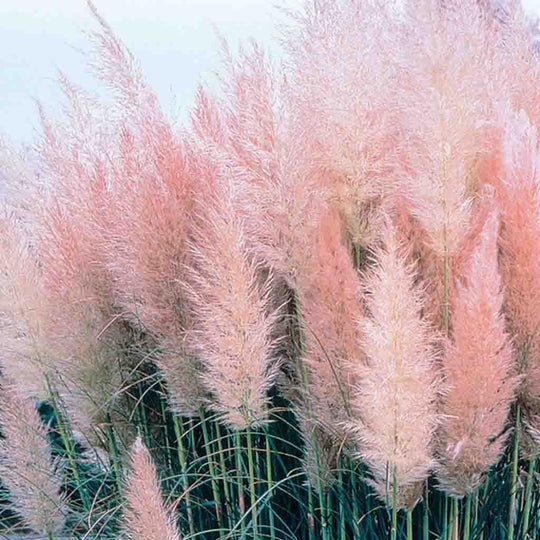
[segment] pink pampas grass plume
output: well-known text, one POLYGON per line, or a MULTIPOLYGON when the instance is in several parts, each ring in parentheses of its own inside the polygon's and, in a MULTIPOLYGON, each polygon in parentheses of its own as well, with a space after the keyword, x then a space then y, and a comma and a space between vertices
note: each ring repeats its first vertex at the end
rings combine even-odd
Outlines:
POLYGON ((0 391, 0 420, 2 432, 5 439, 0 443, 0 477, 9 491, 14 509, 23 519, 25 524, 35 532, 50 537, 61 532, 65 519, 67 510, 63 497, 60 493, 62 482, 54 468, 46 430, 42 424, 33 402, 22 397, 15 386, 3 382, 0 391))
POLYGON ((532 126, 525 112, 515 112, 508 105, 500 111, 501 124, 505 129, 502 150, 502 177, 494 183, 501 212, 501 271, 505 288, 505 311, 511 331, 515 338, 516 352, 519 372, 524 376, 519 389, 519 400, 522 407, 522 416, 533 438, 540 442, 540 277, 538 270, 540 266, 540 187, 539 181, 540 159, 536 129, 532 126))
POLYGON ((406 3, 404 17, 406 22, 398 32, 402 43, 395 59, 400 65, 400 86, 403 90, 398 99, 405 145, 400 155, 401 165, 396 172, 399 184, 396 194, 407 202, 411 213, 424 233, 423 242, 429 255, 430 272, 435 280, 433 297, 428 305, 429 314, 448 335, 449 330, 451 289, 457 272, 455 258, 459 257, 464 239, 470 229, 473 213, 473 201, 481 189, 481 179, 478 173, 478 162, 490 148, 483 136, 485 126, 493 116, 493 103, 501 97, 503 85, 499 84, 500 67, 496 60, 495 33, 483 11, 474 0, 460 0, 452 3, 450 8, 442 8, 439 0, 406 3))
POLYGON ((37 262, 31 252, 24 234, 11 215, 0 219, 0 337, 2 341, 2 352, 0 356, 0 363, 3 376, 10 380, 16 381, 20 390, 24 390, 24 396, 41 399, 49 396, 44 377, 50 367, 48 358, 50 349, 46 337, 46 323, 48 315, 47 300, 37 262))
MULTIPOLYGON (((344 426, 351 418, 350 396, 353 379, 351 366, 363 361, 360 345, 360 333, 355 321, 362 313, 360 285, 349 251, 342 241, 341 220, 336 212, 328 211, 322 216, 319 226, 318 236, 315 236, 310 260, 298 274, 298 298, 300 309, 300 319, 303 335, 303 361, 307 369, 306 374, 302 375, 303 366, 299 366, 301 383, 296 401, 308 450, 318 443, 311 440, 314 436, 324 442, 319 451, 326 456, 335 455, 348 439, 344 426)), ((308 451, 308 465, 311 457, 308 451)))
POLYGON ((461 283, 457 287, 452 316, 453 337, 446 353, 443 366, 446 386, 443 408, 444 418, 440 433, 441 454, 437 475, 441 487, 449 494, 460 497, 469 493, 480 484, 483 476, 502 454, 506 438, 504 427, 518 381, 514 374, 513 348, 505 331, 505 320, 502 312, 503 296, 498 266, 498 238, 499 220, 496 212, 492 211, 484 226, 461 283))
POLYGON ((366 276, 365 287, 367 314, 358 321, 362 332, 361 344, 366 358, 365 363, 354 366, 357 382, 353 389, 351 401, 356 420, 348 424, 358 443, 358 456, 367 463, 373 476, 373 483, 380 497, 388 501, 389 506, 414 506, 419 492, 417 488, 425 480, 434 464, 433 453, 433 436, 439 420, 436 410, 439 386, 436 374, 433 330, 422 318, 422 311, 425 301, 423 291, 417 287, 415 269, 406 262, 409 253, 397 242, 393 227, 388 223, 382 237, 385 243, 375 251, 375 265, 366 276))
POLYGON ((395 45, 389 41, 396 33, 397 20, 388 7, 389 3, 368 0, 360 3, 338 1, 325 3, 309 0, 297 11, 291 8, 288 24, 282 26, 282 39, 288 54, 288 62, 284 69, 289 84, 286 88, 287 105, 294 114, 294 121, 303 128, 303 136, 296 141, 311 158, 313 174, 326 191, 325 196, 338 209, 349 237, 354 244, 365 246, 374 242, 380 228, 381 204, 384 197, 390 190, 398 152, 403 140, 397 135, 399 127, 392 102, 396 79, 395 62, 391 61, 395 45))
POLYGON ((172 508, 167 509, 163 501, 161 492, 156 475, 156 470, 149 452, 139 436, 133 445, 131 452, 131 472, 127 481, 125 496, 127 506, 124 514, 123 537, 127 540, 181 540, 177 529, 172 508))
POLYGON ((224 50, 223 99, 217 99, 201 88, 198 93, 196 106, 193 115, 194 130, 198 137, 197 147, 214 166, 224 182, 234 186, 234 206, 243 219, 246 241, 260 259, 292 287, 299 271, 309 257, 311 236, 318 226, 323 189, 313 170, 313 149, 299 144, 306 136, 305 128, 297 123, 287 104, 287 94, 293 91, 277 74, 261 48, 253 43, 249 49, 240 51, 238 60, 234 61, 225 43, 224 50))
MULTIPOLYGON (((70 391, 61 395, 77 424, 96 428, 86 435, 95 444, 99 443, 101 425, 111 413, 118 423, 124 408, 125 384, 136 363, 122 351, 136 339, 133 327, 143 328, 164 352, 156 358, 166 377, 169 391, 177 411, 194 414, 201 401, 201 384, 196 384, 201 365, 192 361, 184 352, 185 322, 179 272, 182 268, 190 203, 190 176, 187 170, 185 153, 159 106, 157 97, 148 85, 132 56, 89 2, 89 6, 99 24, 99 30, 92 33, 94 73, 112 90, 113 99, 106 101, 88 94, 62 76, 60 81, 67 101, 64 118, 54 124, 42 115, 44 131, 41 153, 51 188, 51 201, 46 207, 40 241, 46 282, 55 307, 50 324, 59 364, 70 391)), ((126 444, 133 434, 126 431, 126 444)))
POLYGON ((115 301, 126 319, 149 332, 163 350, 155 359, 164 373, 171 403, 177 412, 187 415, 196 414, 206 395, 200 377, 201 365, 185 348, 185 333, 189 325, 183 287, 185 262, 193 201, 193 181, 202 173, 199 159, 174 131, 159 105, 158 97, 144 79, 143 73, 131 54, 89 2, 90 7, 100 26, 100 30, 93 34, 95 58, 93 66, 96 73, 115 93, 113 111, 118 117, 116 129, 106 151, 114 164, 109 171, 110 190, 107 195, 105 212, 100 215, 105 263, 110 272, 115 301))
POLYGON ((194 240, 190 248, 189 297, 194 324, 188 335, 189 346, 197 355, 205 367, 204 382, 213 397, 210 406, 223 415, 224 422, 237 429, 259 425, 267 421, 267 392, 273 384, 278 371, 274 350, 276 343, 273 333, 279 310, 272 309, 273 299, 271 292, 274 280, 270 273, 264 278, 260 266, 247 246, 242 220, 235 210, 232 199, 231 188, 214 186, 216 191, 210 190, 201 202, 201 220, 194 232, 194 240))

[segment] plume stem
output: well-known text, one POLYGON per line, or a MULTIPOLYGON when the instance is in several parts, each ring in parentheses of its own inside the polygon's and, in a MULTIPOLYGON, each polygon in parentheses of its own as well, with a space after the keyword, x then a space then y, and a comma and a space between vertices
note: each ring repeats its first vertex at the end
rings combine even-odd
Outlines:
POLYGON ((112 458, 113 467, 115 479, 118 488, 118 492, 121 494, 123 491, 122 474, 121 461, 118 448, 117 438, 114 432, 113 425, 110 413, 107 413, 106 422, 107 420, 106 428, 107 436, 109 440, 110 450, 112 458))
POLYGON ((223 527, 221 498, 220 497, 218 482, 212 455, 212 447, 211 447, 208 429, 207 420, 203 408, 200 409, 201 425, 203 433, 204 444, 211 480, 212 493, 214 498, 216 515, 220 529, 223 527))
POLYGON ((252 432, 251 428, 249 426, 246 431, 248 459, 248 467, 250 491, 252 514, 252 518, 253 536, 255 540, 258 540, 259 536, 258 527, 258 512, 256 503, 257 499, 255 480, 253 453, 252 432))
POLYGON ((407 508, 407 514, 406 518, 407 518, 406 522, 407 532, 407 540, 413 540, 413 536, 412 517, 412 510, 411 508, 407 508))
POLYGON ((275 532, 274 515, 271 502, 273 486, 272 452, 270 444, 270 435, 266 426, 265 435, 266 463, 267 471, 267 480, 268 500, 268 509, 270 532, 271 540, 276 540, 275 532))
POLYGON ((469 540, 470 538, 471 513, 471 505, 472 495, 470 492, 466 497, 465 507, 464 528, 464 533, 463 540, 469 540))
POLYGON ((525 505, 523 513, 523 526, 522 533, 525 539, 527 538, 530 520, 531 503, 533 486, 534 486, 535 482, 536 457, 530 457, 528 467, 526 487, 525 496, 525 505))
POLYGON ((393 487, 392 502, 391 527, 391 540, 397 540, 397 523, 398 505, 396 504, 397 498, 397 468, 395 464, 393 467, 393 479, 392 483, 393 487))
POLYGON ((423 517, 423 540, 429 540, 429 486, 427 478, 424 484, 424 494, 423 517))
POLYGON ((518 483, 517 484, 519 455, 519 437, 521 417, 521 408, 518 403, 516 410, 516 418, 513 450, 512 455, 512 463, 511 474, 510 489, 511 489, 509 502, 508 525, 508 540, 514 540, 515 520, 515 514, 516 498, 518 483))
POLYGON ((173 421, 176 438, 176 443, 177 451, 182 477, 182 485, 186 502, 189 528, 191 536, 195 534, 195 529, 193 517, 193 512, 191 502, 191 496, 187 477, 186 454, 183 439, 183 427, 181 418, 177 414, 173 414, 173 421))

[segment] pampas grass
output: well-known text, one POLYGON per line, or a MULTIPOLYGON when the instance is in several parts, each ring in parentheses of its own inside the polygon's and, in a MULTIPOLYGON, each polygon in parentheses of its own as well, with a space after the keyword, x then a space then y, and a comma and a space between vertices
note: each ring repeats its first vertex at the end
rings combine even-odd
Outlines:
POLYGON ((527 21, 517 5, 498 13, 482 2, 306 0, 302 9, 284 11, 281 35, 285 56, 280 63, 255 42, 234 51, 221 39, 222 66, 217 89, 200 85, 189 123, 180 130, 172 126, 135 59, 89 1, 95 19, 90 64, 105 93, 92 94, 61 73, 58 81, 64 95, 63 114, 53 119, 41 105, 42 133, 27 163, 2 139, 0 157, 4 188, 0 234, 0 316, 3 443, 2 476, 13 505, 0 497, 0 520, 7 530, 22 526, 53 537, 60 531, 86 538, 289 538, 335 540, 370 538, 531 538, 539 536, 540 497, 535 485, 539 409, 538 278, 538 58, 527 21))
POLYGON ((14 510, 22 516, 25 525, 38 534, 42 534, 51 539, 62 531, 66 519, 67 509, 64 498, 60 491, 62 482, 60 475, 55 469, 47 436, 47 432, 40 419, 33 401, 25 399, 13 384, 3 382, 0 392, 1 417, 0 422, 4 439, 0 447, 0 475, 9 491, 14 510))
POLYGON ((278 367, 274 354, 276 344, 273 339, 273 330, 278 314, 271 306, 272 275, 264 276, 257 261, 247 248, 242 222, 235 213, 230 194, 226 188, 205 199, 206 207, 199 226, 194 233, 194 242, 190 248, 189 293, 190 306, 193 310, 194 328, 188 337, 189 346, 201 359, 205 370, 204 381, 213 398, 209 406, 223 415, 224 422, 238 429, 262 425, 267 421, 268 393, 277 375, 278 367))
POLYGON ((124 538, 135 540, 179 540, 180 536, 177 530, 170 509, 166 509, 156 476, 156 470, 148 450, 138 436, 133 445, 131 452, 131 471, 127 483, 126 495, 127 505, 124 515, 124 538))
POLYGON ((423 482, 434 465, 433 450, 433 436, 439 422, 436 407, 439 382, 436 373, 436 356, 433 329, 420 317, 425 301, 424 292, 415 284, 414 268, 407 262, 408 252, 397 241, 393 227, 388 223, 382 235, 383 244, 375 253, 375 264, 366 278, 365 290, 367 307, 366 315, 357 319, 362 332, 361 344, 366 356, 366 363, 354 366, 357 381, 353 388, 352 401, 353 410, 358 416, 358 424, 349 424, 358 441, 358 454, 369 466, 377 493, 392 507, 414 506, 419 492, 413 488, 423 482))
POLYGON ((446 390, 444 397, 440 463, 437 473, 439 483, 445 491, 455 496, 465 496, 481 484, 483 476, 502 454, 507 436, 505 425, 518 380, 515 376, 514 350, 505 331, 505 320, 502 314, 503 295, 501 289, 501 279, 498 268, 497 245, 499 219, 496 210, 491 210, 479 237, 477 246, 473 253, 462 283, 457 288, 452 316, 453 338, 445 354, 444 367, 446 390))

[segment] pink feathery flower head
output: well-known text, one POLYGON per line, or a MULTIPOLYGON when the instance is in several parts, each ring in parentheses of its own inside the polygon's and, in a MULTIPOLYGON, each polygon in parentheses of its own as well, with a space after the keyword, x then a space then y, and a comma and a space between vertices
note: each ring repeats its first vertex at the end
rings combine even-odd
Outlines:
POLYGON ((48 313, 48 303, 37 262, 29 247, 26 235, 17 227, 14 218, 8 216, 0 218, 0 336, 3 344, 0 363, 3 376, 17 383, 19 389, 26 397, 40 399, 49 397, 44 376, 50 367, 49 362, 50 349, 46 337, 46 332, 48 313))
POLYGON ((309 262, 298 274, 298 296, 304 343, 303 360, 306 364, 308 374, 307 387, 302 390, 304 396, 300 414, 304 417, 304 422, 317 424, 340 447, 348 436, 343 426, 351 419, 351 388, 353 377, 352 367, 363 360, 360 344, 360 331, 355 321, 362 313, 360 282, 347 246, 342 242, 342 224, 337 212, 329 210, 322 214, 318 234, 315 238, 309 262))
POLYGON ((443 362, 446 390, 443 400, 443 421, 440 431, 440 462, 437 473, 440 485, 449 494, 460 497, 469 493, 480 484, 483 476, 502 454, 506 439, 504 428, 518 380, 515 376, 513 350, 508 336, 505 332, 505 320, 502 309, 504 299, 498 265, 498 241, 499 219, 496 211, 492 210, 485 223, 462 279, 457 286, 453 303, 452 322, 453 334, 443 362))
POLYGON ((3 438, 0 445, 0 477, 10 493, 13 508, 23 519, 25 524, 38 534, 51 535, 59 534, 63 528, 67 513, 67 506, 60 492, 62 480, 55 469, 47 436, 47 431, 42 423, 33 401, 23 397, 16 386, 3 380, 0 392, 0 421, 3 438))
POLYGON ((124 538, 131 540, 181 540, 177 529, 172 508, 166 508, 158 482, 156 474, 156 470, 149 452, 139 436, 135 441, 131 450, 131 471, 126 483, 126 507, 123 524, 124 538))
POLYGON ((408 252, 397 240, 393 226, 388 222, 382 235, 383 243, 375 252, 374 265, 365 276, 366 315, 357 318, 362 335, 361 346, 366 358, 365 363, 355 365, 356 383, 353 387, 351 401, 356 419, 348 424, 358 444, 358 456, 368 464, 377 493, 392 506, 414 506, 421 491, 421 485, 434 465, 433 452, 433 436, 439 421, 436 409, 439 387, 435 364, 436 355, 433 328, 421 317, 426 297, 416 283, 415 269, 407 262, 408 252))
POLYGON ((540 159, 536 129, 531 124, 525 111, 516 112, 508 105, 500 109, 500 124, 505 129, 502 145, 502 177, 494 181, 502 222, 500 238, 501 258, 501 272, 505 289, 505 312, 510 328, 515 340, 518 369, 523 378, 519 390, 519 400, 522 407, 523 417, 533 438, 540 442, 540 275, 538 271, 540 267, 540 185, 539 181, 540 159))
POLYGON ((275 355, 275 336, 273 331, 280 311, 275 309, 272 295, 273 275, 263 272, 260 264, 248 247, 241 217, 235 210, 231 193, 232 187, 214 185, 201 201, 199 223, 194 229, 188 264, 188 297, 194 323, 187 335, 188 346, 199 358, 205 369, 203 376, 206 387, 212 395, 210 406, 223 415, 225 422, 238 429, 259 425, 267 421, 268 391, 273 384, 278 371, 275 355))

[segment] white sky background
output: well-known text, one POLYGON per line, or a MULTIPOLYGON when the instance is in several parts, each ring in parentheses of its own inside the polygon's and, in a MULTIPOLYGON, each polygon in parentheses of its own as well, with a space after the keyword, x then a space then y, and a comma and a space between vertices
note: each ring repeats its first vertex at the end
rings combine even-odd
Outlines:
MULTIPOLYGON (((165 111, 173 118, 183 118, 190 106, 197 83, 212 76, 212 71, 219 65, 218 48, 214 27, 229 40, 233 48, 241 40, 254 37, 265 46, 269 46, 275 33, 273 0, 94 0, 94 4, 141 64, 147 80, 158 93, 165 111)), ((81 50, 87 50, 89 45, 83 32, 96 27, 84 0, 0 0, 0 134, 7 134, 13 142, 30 141, 38 128, 34 98, 40 99, 51 113, 59 103, 59 96, 55 79, 59 68, 73 80, 91 88, 94 84, 90 78, 81 50)), ((540 0, 523 0, 523 5, 528 12, 540 14, 540 0)), ((285 4, 297 5, 300 0, 285 0, 285 4)))

